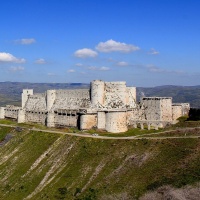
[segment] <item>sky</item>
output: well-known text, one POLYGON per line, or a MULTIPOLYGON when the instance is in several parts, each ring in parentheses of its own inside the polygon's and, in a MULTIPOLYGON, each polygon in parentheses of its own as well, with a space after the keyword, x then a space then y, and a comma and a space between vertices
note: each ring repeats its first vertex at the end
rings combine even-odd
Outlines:
POLYGON ((164 85, 181 85, 185 86, 200 85, 200 0, 5 0, 1 0, 0 5, 0 82, 9 81, 15 82, 82 83, 88 83, 93 80, 98 79, 106 81, 126 81, 128 86, 137 86, 148 87, 164 85))

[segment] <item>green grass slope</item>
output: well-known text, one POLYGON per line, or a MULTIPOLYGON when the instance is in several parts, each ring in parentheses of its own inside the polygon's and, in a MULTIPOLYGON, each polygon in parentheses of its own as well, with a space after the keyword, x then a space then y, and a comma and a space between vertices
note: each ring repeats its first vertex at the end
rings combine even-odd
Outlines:
POLYGON ((146 191, 154 190, 164 185, 169 185, 179 188, 189 184, 191 185, 200 182, 200 150, 200 139, 190 139, 140 140, 107 140, 77 137, 60 134, 46 133, 32 131, 25 129, 21 132, 17 132, 14 128, 0 127, 0 132, 1 142, 6 135, 11 133, 13 137, 5 144, 0 147, 0 199, 10 200, 33 199, 47 199, 51 200, 58 199, 65 199, 88 200, 97 199, 101 200, 106 199, 139 199, 146 191))

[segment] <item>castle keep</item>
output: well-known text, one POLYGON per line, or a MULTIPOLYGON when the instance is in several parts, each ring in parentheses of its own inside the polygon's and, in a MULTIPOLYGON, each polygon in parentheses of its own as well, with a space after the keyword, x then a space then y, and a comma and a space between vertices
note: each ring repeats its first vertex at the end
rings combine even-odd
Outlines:
POLYGON ((136 87, 127 87, 125 82, 106 82, 99 80, 91 81, 90 89, 56 90, 48 90, 44 93, 40 94, 34 94, 32 89, 24 89, 22 95, 22 107, 17 107, 8 105, 0 108, 0 118, 8 118, 17 119, 18 123, 29 122, 40 123, 48 126, 49 127, 57 127, 64 126, 77 127, 83 130, 94 128, 103 129, 109 132, 117 133, 127 131, 129 126, 137 127, 138 123, 142 129, 145 123, 148 127, 149 130, 152 126, 156 129, 170 123, 175 123, 177 118, 181 116, 187 115, 190 107, 188 103, 172 104, 172 97, 145 97, 141 98, 140 102, 136 102, 136 87))

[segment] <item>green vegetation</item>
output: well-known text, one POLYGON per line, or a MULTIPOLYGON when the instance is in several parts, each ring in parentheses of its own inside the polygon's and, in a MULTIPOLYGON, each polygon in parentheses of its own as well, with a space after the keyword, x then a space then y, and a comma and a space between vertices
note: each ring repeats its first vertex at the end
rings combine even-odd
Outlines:
POLYGON ((107 197, 114 195, 121 196, 126 195, 132 199, 137 199, 142 195, 149 190, 153 190, 161 186, 169 184, 175 187, 181 187, 190 184, 192 185, 200 181, 200 154, 199 150, 200 146, 200 139, 176 139, 154 140, 141 139, 139 140, 106 140, 94 138, 84 138, 64 135, 60 134, 46 133, 24 129, 20 132, 13 128, 1 127, 0 132, 0 136, 3 137, 8 133, 12 132, 13 136, 6 145, 0 147, 0 199, 12 200, 19 199, 23 199, 28 196, 32 199, 46 199, 85 200, 108 199, 107 197))
POLYGON ((0 142, 1 142, 5 139, 6 135, 12 131, 12 128, 8 127, 0 127, 0 142))

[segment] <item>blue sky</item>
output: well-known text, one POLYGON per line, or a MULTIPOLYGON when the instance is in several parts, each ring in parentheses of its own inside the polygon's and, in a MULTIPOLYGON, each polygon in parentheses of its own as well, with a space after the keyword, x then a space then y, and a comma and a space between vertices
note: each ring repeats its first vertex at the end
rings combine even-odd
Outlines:
POLYGON ((0 17, 1 21, 0 28, 0 81, 39 82, 77 82, 88 83, 92 80, 97 79, 108 81, 126 81, 128 85, 137 86, 182 85, 200 85, 200 1, 198 0, 165 0, 7 0, 0 3, 0 17))

